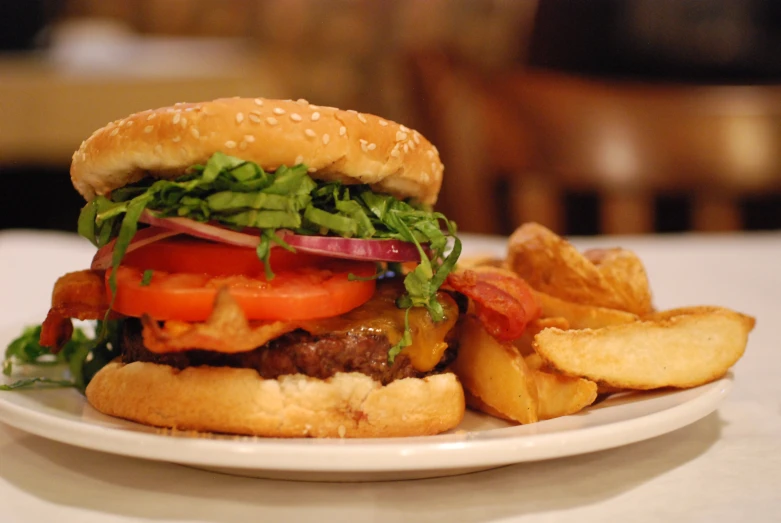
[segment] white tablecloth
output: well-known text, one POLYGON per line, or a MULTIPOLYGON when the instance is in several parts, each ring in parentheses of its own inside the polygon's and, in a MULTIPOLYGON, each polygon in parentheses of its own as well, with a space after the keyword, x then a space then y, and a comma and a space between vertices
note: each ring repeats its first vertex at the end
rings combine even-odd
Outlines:
MULTIPOLYGON (((758 317, 745 357, 734 367, 735 387, 720 410, 683 429, 655 439, 612 450, 570 458, 520 465, 458 477, 404 482, 353 484, 318 484, 249 479, 204 472, 175 465, 125 458, 72 447, 25 434, 0 422, 0 521, 7 523, 54 521, 59 523, 122 522, 132 521, 183 522, 311 521, 320 523, 349 521, 578 521, 781 521, 781 310, 781 233, 726 236, 683 236, 625 239, 589 239, 580 245, 623 245, 635 249, 646 261, 658 307, 698 304, 722 304, 758 317)), ((0 257, 3 309, 2 327, 30 320, 46 306, 54 279, 63 272, 86 267, 92 249, 81 240, 51 234, 0 233, 0 257)), ((487 239, 467 238, 471 250, 503 248, 487 239)))

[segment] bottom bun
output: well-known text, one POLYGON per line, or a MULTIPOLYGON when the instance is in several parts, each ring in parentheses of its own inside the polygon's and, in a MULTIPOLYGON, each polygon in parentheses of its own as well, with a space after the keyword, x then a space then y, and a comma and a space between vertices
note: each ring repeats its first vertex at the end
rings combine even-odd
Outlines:
POLYGON ((218 367, 191 367, 181 370, 164 365, 141 362, 127 364, 112 362, 99 371, 85 390, 90 404, 102 413, 150 425, 174 429, 274 437, 399 437, 437 434, 457 426, 463 418, 465 405, 463 389, 456 377, 449 373, 420 378, 399 379, 385 386, 360 373, 340 373, 326 380, 299 375, 284 376, 277 379, 262 379, 255 370, 218 367))

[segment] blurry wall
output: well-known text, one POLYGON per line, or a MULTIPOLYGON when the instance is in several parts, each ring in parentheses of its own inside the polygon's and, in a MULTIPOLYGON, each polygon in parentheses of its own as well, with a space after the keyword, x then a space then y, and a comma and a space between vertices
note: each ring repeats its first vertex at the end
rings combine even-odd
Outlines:
MULTIPOLYGON (((522 74, 526 69, 551 70, 593 78, 628 79, 649 83, 660 82, 776 84, 781 73, 781 7, 776 0, 398 0, 27 0, 0 2, 0 175, 7 190, 0 192, 0 227, 43 227, 73 230, 80 199, 70 187, 67 171, 71 152, 95 129, 130 112, 182 101, 237 95, 298 98, 380 114, 427 131, 446 121, 453 133, 460 133, 461 111, 478 110, 478 97, 465 96, 448 115, 424 110, 438 103, 425 93, 410 62, 433 51, 459 59, 476 79, 522 74), (33 188, 29 178, 46 181, 33 188)), ((567 228, 578 233, 596 233, 595 206, 591 199, 577 195, 565 202, 575 217, 567 228)), ((532 125, 496 154, 514 156, 538 145, 518 142, 541 133, 532 125)), ((781 203, 772 199, 766 204, 771 219, 758 227, 781 227, 781 203)), ((450 162, 447 173, 454 174, 452 145, 445 139, 437 144, 450 162)), ((467 130, 478 140, 484 131, 478 124, 467 130)), ((457 187, 462 180, 447 178, 445 182, 457 187)), ((458 193, 448 203, 458 210, 458 193)), ((555 99, 540 111, 561 105, 555 99)))
POLYGON ((444 48, 485 65, 501 66, 521 60, 537 3, 533 0, 154 0, 130 0, 123 2, 108 2, 101 0, 68 0, 60 14, 63 19, 94 17, 119 21, 140 34, 157 36, 244 37, 266 61, 263 73, 282 81, 291 97, 304 97, 320 103, 378 112, 392 118, 406 120, 410 109, 405 57, 419 49, 444 48))

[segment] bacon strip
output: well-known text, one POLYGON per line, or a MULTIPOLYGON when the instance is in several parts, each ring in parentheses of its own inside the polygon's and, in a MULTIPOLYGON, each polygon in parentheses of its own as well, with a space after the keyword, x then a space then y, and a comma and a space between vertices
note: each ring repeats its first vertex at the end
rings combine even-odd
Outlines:
POLYGON ((52 353, 56 353, 71 339, 73 332, 73 325, 70 318, 62 315, 55 309, 50 309, 42 325, 39 341, 40 345, 44 347, 50 347, 52 353))
POLYGON ((494 272, 466 270, 449 274, 447 284, 455 290, 465 295, 474 302, 476 314, 488 332, 496 339, 502 342, 516 340, 522 335, 528 323, 540 316, 540 308, 524 280, 519 277, 494 272))
POLYGON ((76 318, 81 320, 96 319, 102 319, 109 307, 108 297, 105 289, 104 272, 100 271, 83 270, 66 274, 58 279, 53 290, 51 307, 43 324, 39 341, 42 346, 50 347, 53 353, 57 352, 70 340, 73 330, 71 318, 76 318))
POLYGON ((205 323, 191 323, 176 321, 166 321, 161 328, 159 323, 148 316, 141 317, 143 328, 142 334, 145 347, 153 352, 160 353, 178 352, 195 348, 226 353, 238 353, 255 349, 284 334, 298 328, 298 324, 280 321, 272 322, 248 322, 242 309, 230 294, 226 287, 217 292, 213 312, 205 323))

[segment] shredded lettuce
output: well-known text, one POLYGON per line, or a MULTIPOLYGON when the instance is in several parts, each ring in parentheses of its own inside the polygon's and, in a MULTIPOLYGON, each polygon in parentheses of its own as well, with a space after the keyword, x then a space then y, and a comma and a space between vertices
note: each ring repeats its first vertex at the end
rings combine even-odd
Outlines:
MULTIPOLYGON (((98 196, 83 208, 79 220, 78 232, 99 247, 117 238, 112 263, 116 270, 137 228, 140 216, 146 208, 161 217, 185 217, 201 222, 212 221, 235 229, 254 228, 262 230, 256 255, 264 263, 267 277, 273 277, 269 262, 271 247, 275 243, 289 250, 295 251, 275 234, 278 229, 288 229, 302 235, 324 235, 370 239, 395 239, 416 244, 422 262, 404 278, 405 293, 396 303, 400 308, 425 307, 436 322, 443 319, 443 310, 435 295, 460 256, 461 244, 456 235, 456 225, 443 215, 414 202, 401 200, 391 195, 375 193, 368 185, 346 185, 339 182, 315 181, 309 176, 305 165, 281 166, 274 172, 267 173, 257 164, 217 152, 203 165, 192 166, 184 175, 173 180, 156 180, 148 178, 114 191, 109 198, 98 196), (453 239, 452 248, 448 254, 449 238, 453 239)), ((402 340, 389 352, 389 362, 412 341, 408 322, 402 340)), ((110 290, 115 291, 114 270, 109 282, 110 290)))

